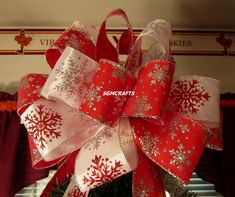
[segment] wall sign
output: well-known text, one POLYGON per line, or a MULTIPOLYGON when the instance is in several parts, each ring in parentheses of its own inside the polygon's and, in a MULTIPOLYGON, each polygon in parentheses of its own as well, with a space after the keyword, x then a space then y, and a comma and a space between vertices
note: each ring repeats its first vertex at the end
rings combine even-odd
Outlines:
MULTIPOLYGON (((235 32, 229 31, 225 31, 221 32, 217 31, 185 31, 173 30, 173 34, 171 42, 171 46, 173 55, 235 55, 235 32)), ((43 54, 50 46, 60 35, 65 29, 24 29, 23 31, 19 29, 0 29, 0 54, 43 54)), ((122 30, 116 29, 108 29, 108 35, 112 40, 112 37, 117 37, 121 35, 122 30)), ((133 31, 137 34, 142 30, 137 29, 133 31)), ((143 47, 144 51, 148 47, 146 43, 143 47)))

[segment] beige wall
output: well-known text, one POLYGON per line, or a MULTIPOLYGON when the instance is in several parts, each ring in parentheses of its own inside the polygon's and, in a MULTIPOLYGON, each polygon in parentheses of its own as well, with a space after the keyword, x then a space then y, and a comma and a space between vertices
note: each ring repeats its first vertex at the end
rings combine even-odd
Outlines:
POLYGON ((217 79, 221 81, 221 93, 228 92, 235 92, 235 57, 229 56, 177 56, 175 57, 176 63, 176 72, 175 74, 176 76, 188 74, 193 75, 200 75, 212 77, 217 79))
MULTIPOLYGON (((202 75, 206 76, 213 77, 221 81, 221 92, 235 92, 235 57, 209 56, 175 56, 176 66, 176 71, 175 76, 183 75, 187 74, 198 75, 202 75)), ((13 93, 17 90, 17 84, 21 77, 28 73, 49 73, 50 70, 46 63, 45 59, 43 55, 0 55, 0 91, 5 91, 13 93)))
POLYGON ((17 83, 19 82, 20 78, 29 73, 49 73, 50 69, 47 65, 43 55, 0 55, 0 91, 5 91, 10 93, 14 93, 17 89, 17 83))

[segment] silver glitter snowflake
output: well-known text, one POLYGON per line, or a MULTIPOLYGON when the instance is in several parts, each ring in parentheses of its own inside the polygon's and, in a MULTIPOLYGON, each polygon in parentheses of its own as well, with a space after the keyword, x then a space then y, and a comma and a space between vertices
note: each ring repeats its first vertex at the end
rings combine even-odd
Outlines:
MULTIPOLYGON (((71 34, 70 36, 72 37, 68 37, 68 39, 66 39, 67 43, 66 41, 66 46, 71 46, 71 47, 76 49, 79 50, 80 50, 84 47, 85 43, 83 40, 79 40, 78 42, 78 38, 76 34, 71 34)), ((64 37, 67 38, 66 36, 64 37)))
MULTIPOLYGON (((168 133, 170 134, 168 134, 171 138, 171 140, 174 140, 177 136, 177 132, 178 134, 180 130, 182 133, 186 133, 189 132, 189 128, 187 124, 186 125, 182 124, 180 120, 177 118, 174 119, 176 120, 172 120, 169 125, 168 130, 169 128, 168 133)), ((166 131, 164 127, 163 128, 161 132, 165 132, 166 131)))
POLYGON ((169 150, 170 155, 172 155, 172 159, 170 160, 170 164, 172 165, 176 165, 178 170, 182 171, 183 170, 183 166, 187 164, 188 165, 192 164, 191 163, 191 161, 187 161, 189 156, 192 152, 193 151, 185 150, 184 151, 184 146, 181 144, 179 145, 177 150, 173 149, 169 150))
POLYGON ((124 69, 124 67, 122 70, 121 66, 113 65, 114 69, 114 71, 112 73, 112 77, 119 78, 120 79, 122 83, 124 83, 126 79, 125 73, 126 73, 124 69))
POLYGON ((83 61, 78 63, 76 62, 71 58, 69 58, 68 63, 66 68, 64 65, 64 63, 56 69, 56 79, 54 80, 60 81, 62 81, 57 83, 54 89, 62 94, 65 94, 66 99, 69 100, 76 97, 78 93, 82 98, 87 91, 88 82, 85 77, 84 74, 88 66, 88 61, 86 60, 83 61))
POLYGON ((112 137, 113 133, 111 129, 109 127, 105 127, 101 132, 89 141, 87 143, 85 146, 85 149, 94 150, 98 150, 101 145, 105 143, 108 138, 112 137))
POLYGON ((158 64, 155 64, 154 67, 154 71, 148 73, 148 77, 152 80, 151 81, 150 85, 152 86, 157 84, 155 83, 160 83, 161 86, 165 87, 167 83, 167 82, 170 78, 170 75, 168 73, 168 67, 166 66, 162 66, 158 64))
POLYGON ((144 152, 148 155, 150 156, 152 155, 157 156, 155 155, 159 154, 159 149, 157 145, 157 144, 159 141, 158 137, 156 136, 152 137, 149 131, 146 131, 144 134, 144 136, 140 137, 140 143, 143 148, 144 152))
POLYGON ((138 116, 142 116, 144 115, 143 113, 150 110, 151 108, 152 110, 152 106, 148 103, 148 96, 145 96, 141 97, 136 97, 134 100, 134 104, 132 106, 132 110, 136 113, 134 114, 138 116))
POLYGON ((92 86, 92 87, 85 98, 85 101, 88 102, 89 107, 92 107, 94 104, 94 102, 98 102, 102 101, 102 97, 99 95, 102 88, 101 86, 97 86, 97 87, 92 86))
POLYGON ((134 189, 134 193, 136 197, 146 197, 152 194, 153 194, 154 190, 154 186, 152 185, 148 185, 143 182, 145 181, 141 179, 138 185, 135 185, 134 189))

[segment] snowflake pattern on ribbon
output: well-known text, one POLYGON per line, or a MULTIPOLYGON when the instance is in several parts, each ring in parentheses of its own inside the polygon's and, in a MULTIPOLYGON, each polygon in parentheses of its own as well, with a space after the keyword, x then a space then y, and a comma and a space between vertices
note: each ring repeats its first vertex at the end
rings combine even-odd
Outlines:
POLYGON ((32 149, 31 153, 31 157, 33 162, 33 164, 35 164, 41 160, 42 159, 40 153, 39 154, 38 149, 34 148, 36 149, 32 149))
POLYGON ((32 136, 33 139, 36 145, 40 147, 42 150, 45 149, 45 145, 49 142, 52 142, 56 137, 56 139, 60 137, 61 136, 61 132, 57 130, 59 130, 62 124, 61 122, 62 118, 61 117, 58 113, 53 113, 52 109, 45 108, 45 106, 41 104, 39 105, 38 105, 36 109, 27 114, 25 118, 25 124, 27 127, 28 132, 30 136, 32 136))
POLYGON ((87 143, 85 146, 85 149, 94 150, 98 150, 101 145, 101 144, 105 144, 105 143, 108 139, 112 137, 113 133, 111 129, 108 127, 106 127, 93 138, 89 141, 87 143))
POLYGON ((98 102, 102 101, 102 97, 99 95, 102 88, 101 86, 95 86, 97 87, 92 86, 88 93, 86 97, 84 97, 85 102, 88 102, 89 107, 92 107, 94 104, 94 102, 98 102))
POLYGON ((56 76, 55 80, 58 81, 62 81, 58 83, 57 83, 54 89, 61 94, 65 94, 66 101, 67 100, 71 100, 72 98, 76 98, 79 95, 82 99, 87 92, 88 90, 89 81, 87 77, 85 74, 88 67, 88 60, 86 59, 83 61, 79 61, 79 64, 75 62, 72 58, 68 58, 68 67, 64 67, 64 61, 56 70, 56 76))
MULTIPOLYGON (((89 28, 89 27, 83 24, 78 21, 76 21, 76 23, 75 21, 70 29, 68 29, 68 31, 70 30, 77 31, 84 35, 85 36, 89 39, 89 38, 93 40, 94 43, 96 39, 92 37, 92 35, 88 28, 89 28)), ((95 30, 93 27, 93 31, 95 30)))
POLYGON ((134 115, 141 116, 145 113, 144 112, 151 110, 149 109, 152 109, 152 107, 149 103, 148 101, 148 97, 146 96, 141 97, 137 96, 136 96, 134 100, 134 102, 132 106, 131 107, 132 109, 135 113, 136 114, 134 115))
POLYGON ((81 39, 78 38, 79 34, 78 35, 74 33, 70 33, 70 29, 68 29, 68 30, 64 32, 64 34, 63 39, 58 39, 56 42, 57 46, 62 49, 65 48, 64 45, 65 43, 65 46, 69 46, 78 50, 81 51, 81 49, 83 49, 85 45, 85 42, 81 39), (79 43, 78 41, 79 40, 79 43))
POLYGON ((93 164, 91 165, 87 169, 87 174, 83 176, 83 184, 89 185, 87 186, 90 187, 96 187, 104 183, 109 182, 116 178, 127 171, 122 168, 123 166, 122 162, 117 160, 113 161, 108 158, 103 158, 101 155, 99 156, 96 155, 94 159, 92 161, 93 164))
POLYGON ((18 85, 19 91, 24 88, 26 89, 32 87, 32 85, 34 85, 32 82, 36 79, 34 77, 30 76, 31 77, 27 77, 26 80, 21 81, 21 83, 19 83, 19 87, 18 85))
POLYGON ((112 64, 114 69, 112 73, 112 77, 114 77, 120 79, 122 83, 124 83, 126 79, 125 75, 126 73, 124 69, 125 68, 119 68, 122 66, 118 66, 114 64, 112 64))
POLYGON ((48 76, 43 74, 40 74, 40 78, 38 74, 30 74, 30 75, 23 77, 20 82, 18 88, 18 92, 22 92, 23 91, 27 92, 26 96, 22 97, 22 95, 20 94, 17 96, 19 97, 17 103, 18 107, 23 106, 23 105, 31 103, 36 97, 37 98, 39 99, 41 97, 40 94, 42 87, 40 84, 45 80, 45 82, 48 76), (34 99, 32 99, 33 97, 34 99))
MULTIPOLYGON (((113 108, 113 110, 112 114, 115 115, 120 115, 120 114, 122 111, 123 105, 124 105, 126 101, 126 97, 124 96, 115 96, 114 99, 114 101, 117 106, 116 108, 113 108)), ((128 91, 127 89, 126 91, 128 91)))
POLYGON ((157 37, 169 35, 170 30, 171 31, 170 27, 168 27, 167 23, 163 21, 159 20, 157 22, 155 21, 150 22, 144 29, 141 34, 153 35, 153 37, 159 38, 157 37))
POLYGON ((171 140, 174 140, 177 136, 178 131, 182 131, 180 132, 185 133, 189 132, 189 128, 187 124, 186 125, 182 124, 178 118, 176 118, 170 122, 168 129, 169 129, 168 134, 171 138, 171 140))
POLYGON ((154 192, 154 186, 150 185, 147 185, 143 182, 145 181, 141 179, 139 182, 139 184, 134 187, 134 192, 136 197, 146 197, 150 195, 154 192))
POLYGON ((173 149, 169 150, 169 152, 172 157, 170 161, 171 166, 172 165, 176 165, 178 170, 183 171, 184 167, 184 165, 188 165, 189 166, 191 165, 191 161, 187 161, 188 159, 188 156, 193 152, 189 150, 184 150, 184 146, 182 144, 178 144, 180 145, 177 148, 177 150, 173 149), (187 162, 186 164, 186 160, 187 162))
POLYGON ((78 37, 77 35, 72 33, 71 35, 70 33, 70 37, 67 38, 67 36, 63 37, 66 39, 66 46, 72 46, 70 47, 74 48, 78 50, 81 49, 85 46, 85 42, 81 39, 80 38, 78 43, 78 37))
POLYGON ((197 113, 199 110, 200 106, 204 106, 205 102, 209 101, 210 97, 209 93, 205 91, 205 90, 200 84, 198 80, 186 80, 182 81, 178 80, 173 84, 169 97, 169 102, 170 107, 174 109, 175 111, 183 113, 197 113))
POLYGON ((158 137, 156 136, 152 136, 149 131, 146 131, 144 134, 144 136, 141 136, 139 140, 140 140, 140 143, 143 148, 143 151, 148 155, 151 157, 152 155, 157 156, 155 155, 159 154, 159 149, 157 145, 157 144, 159 141, 158 137))
POLYGON ((170 76, 168 74, 168 67, 159 65, 160 64, 155 64, 154 66, 154 70, 153 72, 149 72, 148 75, 148 76, 151 80, 150 85, 152 86, 157 84, 155 83, 160 83, 161 86, 164 87, 166 86, 168 80, 170 80, 170 76))
POLYGON ((78 186, 74 186, 69 192, 67 195, 67 197, 86 197, 86 194, 81 192, 78 186))

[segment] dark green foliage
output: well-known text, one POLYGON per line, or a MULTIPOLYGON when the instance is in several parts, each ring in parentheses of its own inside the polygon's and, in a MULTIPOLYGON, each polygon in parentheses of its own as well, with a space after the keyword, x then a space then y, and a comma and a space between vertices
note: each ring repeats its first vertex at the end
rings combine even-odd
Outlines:
POLYGON ((61 183, 59 183, 56 185, 55 186, 54 190, 50 193, 50 197, 63 197, 63 195, 67 188, 71 180, 71 176, 69 176, 66 181, 65 181, 61 183))
POLYGON ((122 176, 118 178, 112 182, 107 183, 99 187, 94 189, 89 192, 89 197, 111 197, 109 196, 116 197, 131 197, 132 195, 132 173, 129 173, 129 174, 122 176))
MULTIPOLYGON (((105 184, 90 191, 88 196, 91 197, 132 197, 132 173, 127 173, 129 174, 120 177, 111 182, 105 184)), ((164 179, 165 189, 170 193, 172 197, 194 197, 198 196, 194 193, 191 193, 187 190, 185 188, 180 182, 165 172, 164 175, 164 179)), ((51 193, 50 197, 63 197, 63 195, 66 189, 69 184, 71 176, 66 181, 55 186, 54 190, 51 193)))
MULTIPOLYGON (((132 195, 132 173, 129 173, 129 174, 122 176, 116 179, 112 182, 107 183, 90 191, 89 193, 89 197, 108 197, 112 196, 113 197, 121 197, 119 196, 126 197, 131 197, 132 195)), ((66 189, 69 184, 70 180, 71 177, 68 177, 68 179, 66 181, 55 186, 54 190, 51 192, 50 197, 63 197, 63 195, 66 189)))

